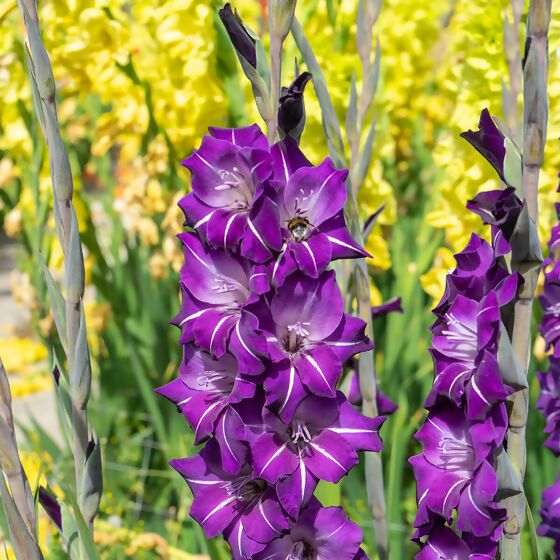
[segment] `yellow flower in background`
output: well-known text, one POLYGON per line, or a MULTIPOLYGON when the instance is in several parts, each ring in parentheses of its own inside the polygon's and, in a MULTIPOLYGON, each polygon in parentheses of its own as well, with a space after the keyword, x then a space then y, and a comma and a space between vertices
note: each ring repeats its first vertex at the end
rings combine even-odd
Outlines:
POLYGON ((434 305, 440 300, 445 290, 446 278, 449 271, 454 268, 456 264, 454 259, 453 252, 447 248, 442 247, 437 250, 435 259, 434 266, 430 271, 420 277, 421 285, 425 292, 433 298, 434 305))

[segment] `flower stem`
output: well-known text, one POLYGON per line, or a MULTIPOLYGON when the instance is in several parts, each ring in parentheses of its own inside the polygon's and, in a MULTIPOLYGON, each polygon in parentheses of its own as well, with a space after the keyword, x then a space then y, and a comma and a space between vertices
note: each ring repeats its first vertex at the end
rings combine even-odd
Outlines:
MULTIPOLYGON (((51 179, 54 199, 54 211, 58 237, 64 254, 66 303, 65 308, 65 332, 59 332, 60 337, 67 340, 67 352, 72 410, 71 416, 73 457, 74 461, 76 495, 78 504, 83 504, 87 497, 84 488, 84 472, 87 460, 86 451, 90 442, 87 407, 91 385, 91 368, 84 320, 83 303, 85 270, 76 214, 73 204, 73 180, 68 156, 61 137, 57 114, 55 82, 50 61, 41 37, 35 0, 17 0, 22 14, 27 35, 25 45, 36 113, 49 150, 51 179)), ((87 511, 83 510, 82 514, 91 532, 97 509, 90 497, 87 511)), ((88 480, 88 493, 94 492, 100 498, 101 484, 100 478, 94 483, 88 480)))
MULTIPOLYGON (((523 170, 522 194, 526 203, 530 220, 538 226, 538 182, 540 169, 543 160, 547 126, 548 110, 547 89, 548 67, 548 29, 550 20, 551 0, 531 0, 528 13, 525 55, 523 66, 524 87, 523 170)), ((513 348, 526 374, 529 367, 531 343, 531 336, 530 332, 533 300, 540 270, 540 263, 516 254, 514 249, 513 261, 518 263, 517 267, 525 282, 515 306, 512 339, 513 348)), ((526 448, 525 435, 528 411, 528 389, 514 393, 509 400, 511 405, 507 438, 507 452, 514 466, 523 480, 526 464, 526 448)), ((501 556, 503 560, 515 560, 521 558, 521 535, 525 517, 525 495, 521 493, 504 501, 508 517, 504 527, 504 533, 501 543, 501 556)))
MULTIPOLYGON (((339 122, 328 92, 324 76, 302 27, 295 17, 292 26, 292 34, 313 78, 313 83, 321 107, 322 119, 330 156, 337 167, 342 168, 347 165, 339 122)), ((365 471, 367 495, 372 517, 378 553, 380 560, 388 559, 388 534, 381 453, 367 452, 365 456, 365 471)), ((371 351, 360 354, 358 369, 360 386, 363 402, 363 414, 372 417, 378 416, 376 396, 377 385, 374 352, 371 351)), ((374 336, 371 309, 369 275, 365 258, 352 260, 353 272, 359 316, 367 323, 366 333, 374 341, 374 336)), ((349 179, 347 185, 348 198, 345 209, 345 214, 350 232, 358 244, 363 244, 363 239, 356 193, 361 185, 353 185, 349 179)), ((351 165, 350 176, 354 175, 351 165)))
POLYGON ((270 122, 267 123, 268 129, 268 135, 270 143, 274 143, 277 139, 278 131, 278 111, 280 94, 281 80, 282 48, 283 39, 271 28, 270 41, 270 54, 271 76, 271 99, 272 113, 270 122))

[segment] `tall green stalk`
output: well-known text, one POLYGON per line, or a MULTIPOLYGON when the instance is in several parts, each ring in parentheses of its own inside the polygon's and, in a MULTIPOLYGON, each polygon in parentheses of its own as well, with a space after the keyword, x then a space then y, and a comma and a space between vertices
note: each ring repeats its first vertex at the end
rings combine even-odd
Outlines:
MULTIPOLYGON (((91 534, 93 531, 93 522, 97 513, 102 490, 101 462, 99 445, 88 422, 87 408, 91 387, 91 368, 83 305, 85 270, 76 214, 73 204, 73 181, 69 160, 60 132, 57 114, 55 82, 50 61, 41 37, 35 0, 18 0, 26 31, 26 52, 36 114, 48 147, 53 195, 53 205, 58 238, 63 251, 65 267, 65 298, 58 290, 45 266, 45 271, 56 326, 67 357, 71 409, 68 414, 70 421, 75 480, 76 499, 82 516, 91 534)), ((82 557, 86 559, 85 544, 81 547, 82 557)))
MULTIPOLYGON (((531 0, 529 8, 523 74, 524 111, 523 128, 523 171, 522 196, 527 206, 529 221, 526 231, 527 238, 522 246, 513 247, 512 266, 523 275, 524 284, 515 307, 512 334, 512 345, 523 370, 528 374, 531 346, 531 322, 533 301, 541 265, 532 248, 538 245, 538 179, 543 160, 546 139, 548 112, 547 86, 548 72, 548 33, 551 9, 551 0, 531 0)), ((528 412, 528 389, 515 392, 509 400, 511 404, 507 437, 507 452, 514 467, 523 480, 526 464, 526 446, 525 435, 528 412)), ((501 543, 501 556, 503 560, 521 559, 521 537, 525 516, 525 495, 521 493, 504 501, 508 516, 501 543)))
MULTIPOLYGON (((348 196, 345 211, 349 228, 355 240, 362 245, 365 241, 359 214, 357 194, 364 181, 371 162, 375 125, 375 119, 370 124, 362 147, 361 142, 368 114, 377 88, 380 51, 378 46, 372 61, 372 31, 379 14, 381 3, 362 0, 359 4, 357 23, 357 44, 362 66, 362 88, 359 106, 355 80, 352 81, 350 99, 346 120, 347 136, 349 140, 351 156, 349 164, 346 158, 340 125, 326 86, 325 79, 311 46, 300 23, 295 18, 292 27, 292 35, 313 78, 313 83, 321 108, 323 125, 330 155, 338 168, 348 167, 350 172, 347 187, 348 196)), ((373 524, 379 558, 383 560, 389 557, 388 544, 388 530, 383 478, 383 467, 380 453, 365 453, 366 488, 373 524)), ((369 274, 365 259, 356 259, 351 263, 352 269, 347 277, 353 279, 359 316, 366 322, 366 333, 374 341, 370 296, 369 274)), ((364 414, 373 417, 378 415, 376 395, 377 381, 374 355, 373 351, 360 354, 358 367, 364 414)))

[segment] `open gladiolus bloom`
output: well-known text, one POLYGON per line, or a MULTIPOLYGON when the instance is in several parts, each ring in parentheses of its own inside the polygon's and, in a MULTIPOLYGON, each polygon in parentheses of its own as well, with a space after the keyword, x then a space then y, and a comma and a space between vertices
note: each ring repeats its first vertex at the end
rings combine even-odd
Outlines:
MULTIPOLYGON (((192 174, 192 191, 180 203, 191 231, 179 234, 186 260, 180 276, 183 306, 172 322, 180 328, 184 351, 178 377, 157 391, 175 404, 193 430, 196 444, 206 444, 196 456, 171 461, 171 465, 183 476, 194 494, 191 515, 210 537, 221 534, 228 540, 234 558, 313 560, 365 558, 361 545, 361 529, 348 519, 341 508, 323 508, 313 494, 319 480, 336 483, 357 464, 359 451, 381 451, 382 443, 378 433, 384 417, 370 418, 361 414, 337 388, 345 363, 357 354, 374 347, 365 334, 365 322, 344 312, 344 301, 330 265, 334 259, 366 257, 367 253, 351 238, 342 212, 346 199, 346 170, 337 170, 329 159, 314 167, 289 137, 271 146, 256 125, 238 129, 213 129, 184 164, 192 174)), ((492 333, 481 333, 481 345, 491 345, 492 333)), ((391 413, 395 406, 389 402, 386 408, 391 413)))

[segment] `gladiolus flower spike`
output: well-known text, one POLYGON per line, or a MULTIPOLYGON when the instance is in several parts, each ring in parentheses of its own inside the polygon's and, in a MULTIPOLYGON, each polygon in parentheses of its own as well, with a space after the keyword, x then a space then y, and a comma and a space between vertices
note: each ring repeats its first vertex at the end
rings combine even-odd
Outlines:
POLYGON ((346 170, 337 170, 329 159, 313 167, 290 136, 271 146, 256 125, 234 129, 215 129, 183 163, 192 173, 192 191, 179 202, 191 231, 177 235, 184 246, 185 264, 179 277, 183 304, 173 323, 180 328, 183 354, 178 377, 157 391, 175 404, 193 430, 196 444, 205 444, 197 456, 172 460, 171 464, 184 478, 195 496, 190 513, 209 537, 222 534, 231 546, 233 558, 356 559, 366 558, 361 546, 361 529, 349 520, 340 507, 323 508, 313 494, 319 480, 336 483, 358 463, 358 451, 380 451, 383 445, 378 433, 385 417, 369 418, 357 411, 337 387, 344 366, 355 354, 372 349, 372 343, 365 334, 365 322, 344 312, 344 301, 330 265, 334 259, 363 257, 368 254, 351 237, 344 219, 346 170))
MULTIPOLYGON (((558 251, 560 235, 560 227, 557 223, 552 229, 549 245, 550 251, 550 256, 545 262, 545 275, 543 291, 539 298, 543 313, 540 329, 542 335, 550 352, 548 371, 536 373, 540 384, 540 395, 537 405, 546 422, 545 431, 548 436, 544 445, 549 448, 556 457, 560 457, 560 256, 558 251)), ((555 483, 543 491, 540 510, 541 522, 537 529, 538 535, 548 537, 554 540, 556 556, 560 555, 560 474, 555 483)), ((560 220, 560 204, 556 203, 556 209, 557 215, 560 220)))
MULTIPOLYGON (((473 233, 465 249, 455 255, 456 267, 448 274, 443 298, 433 311, 436 319, 431 328, 433 334, 431 351, 435 370, 433 386, 424 404, 429 414, 415 437, 422 445, 422 453, 409 459, 417 482, 418 511, 415 523, 416 531, 412 539, 422 547, 416 558, 424 560, 442 558, 494 558, 507 513, 498 503, 497 455, 502 448, 509 423, 504 400, 518 388, 500 369, 499 354, 511 348, 502 337, 509 336, 502 323, 502 314, 516 299, 521 276, 507 268, 507 259, 502 258, 511 251, 510 241, 523 206, 513 187, 508 187, 504 189, 480 193, 466 206, 482 217, 484 223, 492 227, 492 245, 473 233)), ((503 180, 504 139, 486 110, 481 117, 481 130, 477 133, 469 132, 464 135, 490 162, 503 180)))

